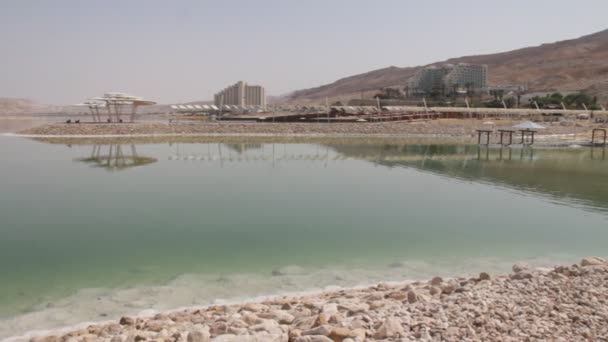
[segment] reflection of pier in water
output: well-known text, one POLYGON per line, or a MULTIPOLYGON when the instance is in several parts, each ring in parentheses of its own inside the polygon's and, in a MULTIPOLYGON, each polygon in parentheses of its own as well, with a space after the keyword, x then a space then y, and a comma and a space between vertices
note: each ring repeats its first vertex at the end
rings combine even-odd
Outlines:
MULTIPOLYGON (((360 160, 372 162, 387 161, 418 161, 422 158, 445 160, 461 160, 463 156, 457 155, 441 155, 435 156, 431 155, 423 156, 416 154, 389 154, 383 153, 384 145, 379 145, 378 149, 364 153, 340 153, 335 151, 332 145, 320 145, 316 153, 297 153, 288 151, 285 144, 281 144, 253 145, 248 148, 237 148, 233 145, 219 143, 215 145, 208 144, 206 153, 181 152, 179 145, 172 146, 168 160, 175 161, 225 162, 229 163, 250 162, 269 162, 292 161, 326 162, 329 161, 347 161, 360 160), (259 149, 263 151, 252 153, 248 153, 247 149, 259 149), (237 151, 237 154, 231 153, 231 151, 237 151)), ((473 159, 473 155, 470 155, 470 159, 473 159)))
POLYGON ((132 144, 128 147, 118 144, 112 144, 108 145, 94 145, 90 157, 76 159, 76 161, 87 163, 95 167, 103 168, 109 171, 120 171, 137 166, 147 165, 158 161, 155 158, 138 155, 134 144, 132 144))
POLYGON ((608 192, 600 184, 605 184, 608 179, 608 165, 605 148, 572 148, 566 149, 519 147, 492 147, 469 145, 401 145, 379 144, 327 144, 304 148, 287 144, 263 144, 261 148, 243 153, 236 153, 221 143, 180 150, 180 145, 172 147, 168 159, 172 161, 193 162, 200 162, 204 164, 235 165, 250 163, 270 163, 272 167, 294 163, 319 163, 326 167, 352 161, 362 161, 390 168, 407 168, 462 180, 489 183, 558 198, 567 198, 592 208, 608 211, 608 192))
MULTIPOLYGON (((575 148, 563 149, 527 147, 523 148, 443 145, 427 146, 416 145, 404 146, 388 146, 381 153, 397 155, 401 154, 412 155, 399 161, 394 158, 379 158, 378 163, 383 166, 408 168, 461 180, 477 182, 502 186, 555 198, 565 198, 592 209, 608 210, 608 192, 604 186, 608 180, 608 165, 605 148, 575 148)), ((373 152, 375 148, 367 146, 343 146, 335 146, 336 151, 348 155, 354 155, 363 151, 373 152)))

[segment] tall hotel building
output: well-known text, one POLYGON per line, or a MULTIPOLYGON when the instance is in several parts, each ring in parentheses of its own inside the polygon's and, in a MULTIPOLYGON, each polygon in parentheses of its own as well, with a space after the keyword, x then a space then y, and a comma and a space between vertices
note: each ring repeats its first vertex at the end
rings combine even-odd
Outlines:
POLYGON ((242 81, 240 81, 235 84, 224 89, 214 95, 214 102, 216 106, 225 105, 250 106, 260 106, 264 108, 266 107, 266 99, 265 90, 262 86, 256 85, 249 85, 242 81))
POLYGON ((487 87, 488 81, 488 69, 487 65, 480 65, 460 63, 455 65, 447 64, 440 66, 431 66, 420 70, 412 77, 408 80, 408 87, 416 94, 427 94, 435 92, 449 93, 455 91, 461 91, 464 89, 475 92, 482 90, 487 87))

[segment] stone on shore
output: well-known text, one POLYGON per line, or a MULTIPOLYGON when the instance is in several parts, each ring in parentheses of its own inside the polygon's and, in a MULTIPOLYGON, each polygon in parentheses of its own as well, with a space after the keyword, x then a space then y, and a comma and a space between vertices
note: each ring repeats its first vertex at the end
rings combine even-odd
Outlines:
POLYGON ((378 328, 374 334, 374 338, 379 339, 396 338, 405 336, 405 332, 400 320, 394 317, 390 317, 385 320, 378 328))
POLYGON ((294 342, 335 342, 326 336, 320 335, 315 335, 313 336, 302 336, 295 339, 294 342))
POLYGON ((588 266, 596 266, 606 264, 606 260, 602 258, 598 257, 585 257, 587 258, 583 258, 581 262, 581 266, 585 267, 588 266))
POLYGON ((528 264, 523 262, 520 262, 513 265, 512 270, 515 273, 519 273, 529 269, 529 265, 528 264))
POLYGON ((285 297, 240 305, 217 305, 206 308, 178 311, 147 318, 122 317, 119 321, 101 325, 93 325, 66 333, 32 338, 32 342, 78 342, 83 341, 128 342, 152 341, 165 342, 221 342, 244 341, 308 342, 409 341, 415 340, 430 341, 576 341, 580 340, 601 341, 608 335, 608 290, 608 264, 603 258, 589 257, 574 265, 540 270, 522 266, 513 268, 515 273, 491 276, 483 271, 476 277, 464 277, 397 284, 379 284, 373 287, 331 291, 313 295, 285 297))
POLYGON ((187 338, 187 342, 209 342, 211 337, 208 326, 206 329, 197 329, 188 333, 187 338))

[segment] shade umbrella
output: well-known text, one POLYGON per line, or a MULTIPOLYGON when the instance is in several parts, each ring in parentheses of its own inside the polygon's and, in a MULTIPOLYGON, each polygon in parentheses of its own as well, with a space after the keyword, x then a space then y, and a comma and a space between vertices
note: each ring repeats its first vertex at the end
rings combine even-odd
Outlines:
POLYGON ((546 127, 535 123, 530 121, 526 121, 516 125, 512 126, 512 128, 521 129, 526 129, 530 130, 537 129, 545 129, 546 127))

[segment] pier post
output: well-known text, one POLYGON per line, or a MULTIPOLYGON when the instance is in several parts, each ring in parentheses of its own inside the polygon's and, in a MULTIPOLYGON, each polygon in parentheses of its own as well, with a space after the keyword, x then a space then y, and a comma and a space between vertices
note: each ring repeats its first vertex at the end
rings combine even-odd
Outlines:
POLYGON ((490 143, 490 134, 494 132, 490 130, 477 130, 478 136, 478 145, 479 145, 483 144, 481 142, 482 134, 485 134, 486 136, 486 141, 485 145, 489 145, 490 143))
POLYGON ((529 145, 529 146, 534 144, 534 139, 536 131, 528 129, 524 129, 526 130, 520 130, 521 134, 521 144, 524 145, 529 145), (530 142, 528 143, 526 143, 526 137, 529 136, 530 138, 530 142))
POLYGON ((594 128, 592 132, 592 140, 591 142, 594 147, 596 144, 595 139, 596 133, 603 133, 603 141, 602 145, 606 147, 607 141, 608 130, 607 129, 595 128, 594 128))
POLYGON ((513 141, 513 133, 516 131, 510 130, 498 130, 500 133, 500 144, 504 146, 508 146, 512 145, 513 141), (508 144, 507 144, 503 142, 503 136, 504 134, 508 134, 509 138, 509 140, 508 144))

